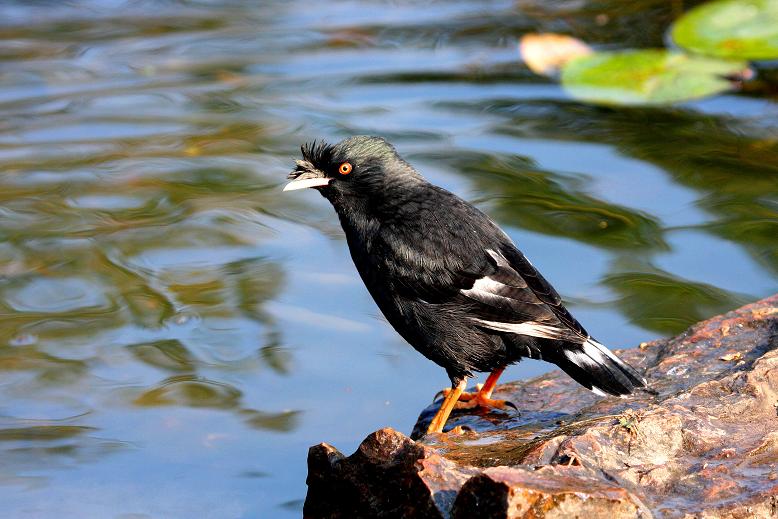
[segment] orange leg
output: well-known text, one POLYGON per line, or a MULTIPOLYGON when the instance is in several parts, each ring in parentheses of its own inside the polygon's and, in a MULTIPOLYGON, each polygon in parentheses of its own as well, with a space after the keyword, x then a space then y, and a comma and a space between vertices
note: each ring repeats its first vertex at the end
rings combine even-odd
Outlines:
POLYGON ((484 398, 490 398, 499 378, 503 372, 505 368, 503 367, 494 370, 490 373, 485 382, 483 386, 479 389, 479 393, 483 395, 484 398))
MULTIPOLYGON (((462 393, 458 398, 458 402, 456 402, 454 407, 458 409, 481 407, 503 409, 507 407, 513 407, 515 410, 515 405, 510 402, 502 400, 494 400, 490 398, 499 378, 503 372, 505 368, 501 367, 491 372, 484 384, 479 384, 475 387, 479 390, 475 393, 462 393)), ((442 393, 447 397, 451 393, 451 389, 445 389, 442 393)))
POLYGON ((439 410, 433 418, 427 430, 428 433, 442 432, 444 426, 448 419, 451 412, 458 402, 460 397, 466 387, 467 379, 463 379, 456 387, 451 388, 446 392, 444 400, 439 410))

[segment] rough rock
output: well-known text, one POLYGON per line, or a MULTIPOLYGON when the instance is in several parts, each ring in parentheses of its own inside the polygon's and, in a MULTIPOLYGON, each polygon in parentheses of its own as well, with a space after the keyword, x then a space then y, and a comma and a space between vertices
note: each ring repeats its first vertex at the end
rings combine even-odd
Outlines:
POLYGON ((600 397, 583 389, 561 372, 499 386, 495 395, 518 404, 520 414, 470 412, 453 415, 447 428, 462 424, 471 430, 463 435, 421 435, 437 406, 424 410, 410 438, 389 428, 370 434, 349 458, 325 443, 310 448, 308 489, 304 517, 537 518, 778 518, 778 295, 697 324, 674 339, 655 341, 618 353, 646 375, 651 390, 624 398, 600 397))

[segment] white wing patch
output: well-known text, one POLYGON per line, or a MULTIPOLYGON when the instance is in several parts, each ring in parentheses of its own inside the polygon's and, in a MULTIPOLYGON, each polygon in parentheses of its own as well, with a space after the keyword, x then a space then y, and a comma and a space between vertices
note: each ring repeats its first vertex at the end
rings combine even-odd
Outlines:
POLYGON ((461 290, 461 293, 468 296, 475 295, 476 292, 486 292, 495 295, 499 295, 499 290, 506 285, 504 284, 492 279, 487 276, 476 280, 472 288, 465 290, 461 290))
POLYGON ((568 337, 570 332, 560 328, 535 322, 528 321, 521 323, 509 323, 479 319, 472 319, 477 323, 488 328, 498 331, 525 335, 542 338, 556 339, 568 337))
MULTIPOLYGON (((503 322, 474 318, 473 321, 482 326, 497 331, 550 339, 563 339, 570 340, 573 332, 565 327, 561 327, 534 321, 516 322, 503 322)), ((476 280, 471 288, 459 291, 464 295, 477 301, 496 301, 505 300, 509 302, 510 298, 503 295, 518 288, 525 288, 526 284, 522 286, 511 286, 490 277, 486 276, 476 280)), ((490 249, 485 250, 496 263, 499 268, 514 270, 503 255, 490 249)))
MULTIPOLYGON (((504 297, 505 291, 514 288, 526 288, 526 285, 517 273, 516 275, 520 281, 517 285, 511 286, 488 276, 483 277, 476 280, 471 288, 461 290, 461 293, 469 297, 478 299, 485 296, 489 298, 500 297, 504 297)), ((501 269, 505 269, 514 272, 506 258, 500 254, 488 248, 486 251, 501 269)))
POLYGON ((511 268, 510 264, 505 257, 501 254, 491 249, 486 249, 486 252, 494 259, 498 266, 503 267, 511 268))

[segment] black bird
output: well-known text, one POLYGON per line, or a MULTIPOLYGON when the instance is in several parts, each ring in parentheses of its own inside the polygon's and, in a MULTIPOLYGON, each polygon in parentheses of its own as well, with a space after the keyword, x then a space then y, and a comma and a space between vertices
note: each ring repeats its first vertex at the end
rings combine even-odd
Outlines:
POLYGON ((504 367, 525 357, 553 362, 575 380, 597 394, 625 395, 646 384, 642 376, 594 339, 564 307, 558 294, 517 248, 509 237, 485 214, 453 194, 426 181, 385 139, 358 135, 332 145, 314 142, 301 147, 303 160, 297 160, 284 191, 313 187, 332 203, 340 219, 354 263, 370 294, 394 329, 419 352, 447 370, 452 385, 427 432, 441 432, 453 407, 505 407, 506 402, 489 398, 504 367), (490 372, 486 382, 475 394, 462 393, 472 372, 490 372))

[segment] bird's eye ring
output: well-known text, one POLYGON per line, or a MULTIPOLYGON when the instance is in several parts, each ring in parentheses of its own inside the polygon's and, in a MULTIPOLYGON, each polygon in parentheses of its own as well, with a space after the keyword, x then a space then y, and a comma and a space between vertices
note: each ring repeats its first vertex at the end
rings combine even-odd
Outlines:
POLYGON ((338 170, 340 174, 344 175, 348 175, 353 170, 352 165, 348 162, 344 162, 339 166, 338 170))

